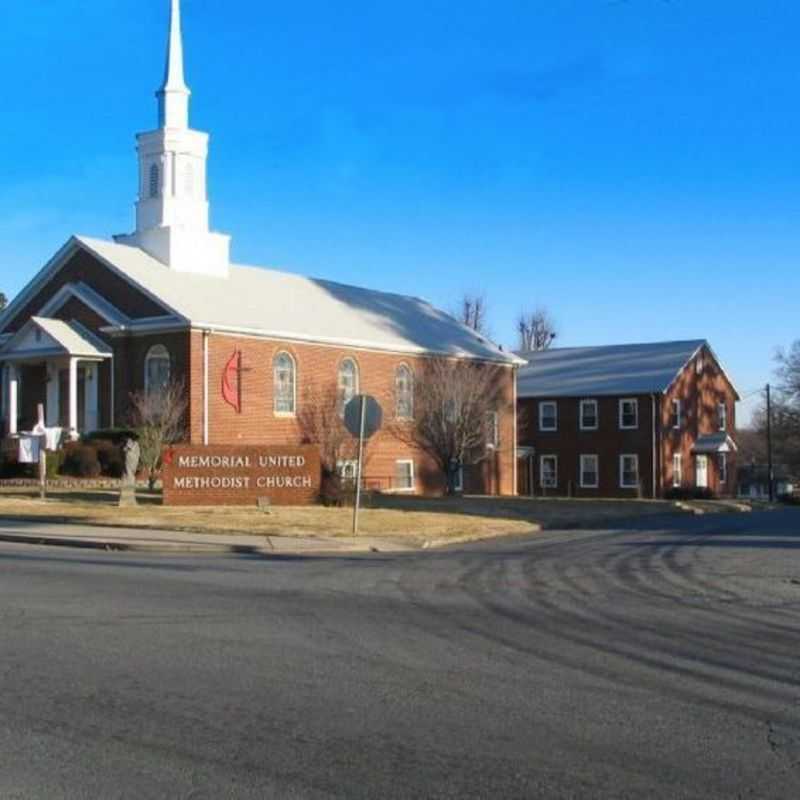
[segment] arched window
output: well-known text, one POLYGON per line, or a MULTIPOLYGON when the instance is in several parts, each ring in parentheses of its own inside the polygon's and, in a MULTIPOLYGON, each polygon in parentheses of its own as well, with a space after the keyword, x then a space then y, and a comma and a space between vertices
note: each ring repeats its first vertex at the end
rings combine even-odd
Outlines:
POLYGON ((347 358, 340 363, 337 384, 338 392, 337 391, 339 414, 343 415, 346 404, 359 393, 359 378, 358 367, 353 359, 347 358))
POLYGON ((273 364, 274 398, 274 412, 280 414, 294 414, 296 409, 296 372, 294 359, 287 352, 281 352, 275 356, 273 364))
POLYGON ((149 394, 164 391, 167 387, 169 383, 171 374, 171 361, 169 353, 165 347, 159 344, 152 347, 148 350, 145 360, 145 392, 149 394))
POLYGON ((160 191, 160 172, 159 165, 155 163, 150 165, 149 176, 149 198, 158 198, 160 191))
POLYGON ((397 368, 395 376, 396 414, 397 418, 402 419, 413 419, 414 413, 414 398, 413 375, 410 369, 407 365, 403 364, 397 368))

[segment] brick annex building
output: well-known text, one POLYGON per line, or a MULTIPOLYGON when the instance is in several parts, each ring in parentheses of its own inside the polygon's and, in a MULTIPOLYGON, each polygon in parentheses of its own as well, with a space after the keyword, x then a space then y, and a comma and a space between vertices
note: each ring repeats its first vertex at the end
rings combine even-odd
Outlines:
POLYGON ((735 405, 740 396, 706 340, 615 346, 554 349, 538 353, 521 354, 529 363, 519 371, 519 493, 523 495, 571 495, 581 497, 662 497, 670 488, 707 489, 719 496, 734 495, 736 487, 735 405))
MULTIPOLYGON (((496 370, 500 398, 492 457, 464 477, 464 490, 512 495, 516 488, 515 370, 521 362, 422 300, 229 263, 230 237, 210 231, 206 179, 208 135, 189 129, 189 91, 184 80, 179 0, 172 0, 166 76, 158 97, 158 129, 138 136, 139 182, 135 232, 109 241, 73 236, 19 294, 0 317, 0 362, 2 366, 2 414, 7 434, 33 427, 37 404, 44 403, 47 426, 61 426, 71 435, 127 423, 131 393, 160 390, 172 379, 184 380, 189 400, 187 438, 192 444, 301 444, 306 434, 300 419, 307 404, 319 401, 329 388, 342 404, 361 391, 379 398, 387 423, 409 423, 414 413, 414 380, 426 359, 443 356, 483 363, 496 370), (233 398, 229 381, 237 382, 233 398)), ((381 432, 371 445, 365 483, 384 490, 435 491, 442 488, 432 460, 390 432, 381 432)))

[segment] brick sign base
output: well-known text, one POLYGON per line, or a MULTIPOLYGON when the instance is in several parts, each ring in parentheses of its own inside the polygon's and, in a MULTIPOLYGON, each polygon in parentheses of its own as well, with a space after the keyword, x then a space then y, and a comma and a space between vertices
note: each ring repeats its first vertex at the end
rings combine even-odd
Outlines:
POLYGON ((256 505, 262 497, 275 505, 310 505, 318 500, 321 482, 321 464, 319 448, 312 446, 291 447, 227 446, 173 446, 165 449, 163 459, 163 490, 164 504, 174 506, 239 506, 256 505))

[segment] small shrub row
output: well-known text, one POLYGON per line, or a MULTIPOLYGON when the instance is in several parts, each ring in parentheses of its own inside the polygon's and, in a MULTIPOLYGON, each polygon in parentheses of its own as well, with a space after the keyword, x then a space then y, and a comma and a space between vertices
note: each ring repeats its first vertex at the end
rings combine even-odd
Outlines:
POLYGON ((85 478, 107 477, 112 478, 121 478, 124 473, 124 457, 120 446, 109 440, 97 439, 98 440, 76 442, 65 445, 63 452, 63 462, 60 469, 60 474, 72 477, 85 478))

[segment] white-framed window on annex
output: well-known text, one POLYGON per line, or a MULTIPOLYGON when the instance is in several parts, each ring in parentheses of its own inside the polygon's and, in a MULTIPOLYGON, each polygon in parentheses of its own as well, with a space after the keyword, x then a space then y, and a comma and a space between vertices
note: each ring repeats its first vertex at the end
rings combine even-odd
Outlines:
POLYGON ((672 480, 672 484, 674 488, 678 488, 682 486, 683 482, 683 462, 681 453, 673 453, 672 480))
POLYGON ((725 402, 719 402, 717 407, 717 411, 719 430, 723 432, 727 430, 727 406, 725 402))
POLYGON ((337 461, 337 471, 342 484, 346 486, 355 486, 357 478, 358 462, 354 459, 341 459, 337 461))
POLYGON ((624 398, 619 400, 619 425, 620 429, 625 430, 637 429, 639 425, 638 418, 638 399, 634 398, 624 398))
POLYGON ((543 401, 539 403, 539 431, 556 431, 558 426, 558 407, 556 401, 543 401))
POLYGON ((273 381, 274 413, 281 415, 294 415, 296 411, 296 366, 294 358, 288 353, 284 351, 276 354, 273 364, 273 381))
POLYGON ((496 449, 500 443, 500 424, 499 413, 495 411, 488 412, 487 425, 487 446, 491 449, 496 449))
POLYGON ((169 384, 171 376, 171 359, 168 351, 164 345, 159 344, 151 347, 148 351, 145 358, 145 391, 147 395, 165 391, 169 384))
POLYGON ((410 368, 406 364, 402 364, 396 369, 395 379, 396 418, 401 419, 409 420, 414 418, 414 383, 413 374, 410 368))
POLYGON ((398 491, 414 491, 415 487, 415 474, 414 461, 410 459, 404 459, 395 461, 395 474, 394 489, 398 491))
POLYGON ((726 453, 718 453, 718 475, 719 483, 721 487, 726 485, 728 481, 728 461, 726 453))
POLYGON ((599 487, 599 457, 595 454, 584 454, 580 456, 580 488, 595 489, 599 487))
POLYGON ((620 456, 620 488, 635 489, 639 488, 639 470, 638 455, 634 454, 624 454, 620 456))
POLYGON ((558 485, 558 457, 555 455, 542 455, 540 458, 540 486, 544 489, 555 489, 558 485))
POLYGON ((339 414, 343 417, 345 407, 349 401, 355 397, 359 391, 359 373, 357 363, 351 358, 345 358, 340 362, 337 379, 337 399, 339 414))
POLYGON ((598 430, 599 423, 598 412, 598 401, 593 399, 585 399, 580 401, 579 415, 579 426, 581 431, 591 431, 598 430))
POLYGON ((675 430, 679 430, 682 426, 682 401, 679 399, 673 399, 671 402, 671 406, 670 427, 675 430))

